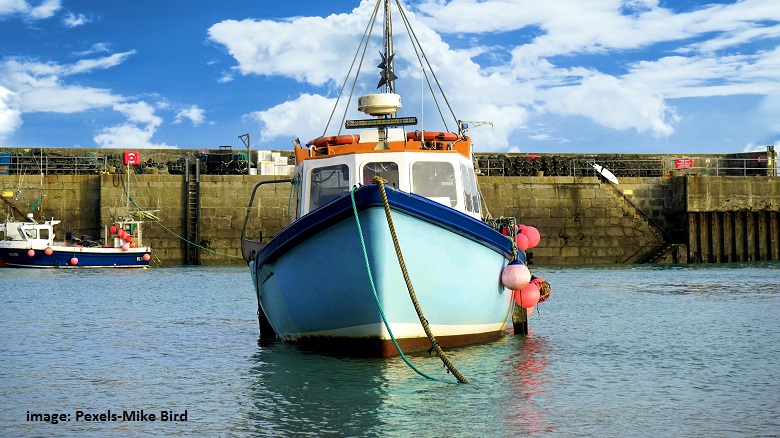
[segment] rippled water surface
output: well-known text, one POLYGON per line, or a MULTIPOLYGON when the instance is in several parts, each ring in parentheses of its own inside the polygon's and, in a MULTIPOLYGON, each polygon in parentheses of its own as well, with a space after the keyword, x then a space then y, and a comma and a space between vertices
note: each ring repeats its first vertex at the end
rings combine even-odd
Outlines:
MULTIPOLYGON (((246 267, 182 267, 141 270, 0 270, 0 436, 61 435, 120 436, 141 434, 234 436, 337 435, 366 436, 780 436, 780 263, 758 263, 698 267, 537 267, 534 272, 552 284, 552 296, 531 318, 529 338, 509 336, 493 343, 447 351, 450 359, 472 385, 448 384, 421 378, 400 359, 350 359, 308 353, 282 343, 259 344, 255 302, 246 267), (135 411, 187 413, 187 422, 76 420, 77 412, 104 414, 135 411), (28 414, 66 414, 65 422, 28 421, 28 414)), ((421 371, 454 383, 437 358, 414 354, 410 359, 421 371)))

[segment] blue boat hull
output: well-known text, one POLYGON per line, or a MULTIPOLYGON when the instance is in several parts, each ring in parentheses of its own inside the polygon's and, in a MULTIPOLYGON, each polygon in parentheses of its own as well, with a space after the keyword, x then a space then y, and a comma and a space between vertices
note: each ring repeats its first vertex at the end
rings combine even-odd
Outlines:
POLYGON ((123 251, 119 248, 99 248, 69 247, 65 250, 54 249, 51 255, 46 255, 43 248, 36 250, 33 256, 28 256, 28 249, 22 248, 0 248, 0 267, 35 268, 98 268, 102 267, 113 268, 143 268, 149 266, 150 260, 144 260, 144 254, 149 254, 148 250, 143 249, 123 251), (72 258, 77 258, 77 264, 72 264, 72 258))
MULTIPOLYGON (((277 335, 287 341, 355 354, 389 356, 398 354, 383 321, 380 305, 389 324, 392 335, 405 352, 429 349, 430 345, 411 300, 399 265, 377 186, 363 186, 355 192, 355 199, 377 297, 373 293, 350 197, 345 197, 309 214, 282 231, 250 264, 260 306, 277 335)), ((507 238, 481 222, 427 199, 388 189, 393 220, 405 261, 418 301, 434 335, 442 346, 464 345, 494 339, 504 333, 510 321, 513 303, 511 291, 505 289, 500 282, 501 271, 511 258, 511 244, 507 238)))

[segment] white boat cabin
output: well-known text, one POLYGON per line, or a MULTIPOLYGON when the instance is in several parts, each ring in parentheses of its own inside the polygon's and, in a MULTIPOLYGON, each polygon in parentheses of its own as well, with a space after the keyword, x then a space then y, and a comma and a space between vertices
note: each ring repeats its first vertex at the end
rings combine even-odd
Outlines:
POLYGON ((388 181, 390 185, 406 192, 411 192, 452 208, 477 219, 481 219, 480 210, 480 199, 476 184, 473 163, 466 157, 455 151, 374 151, 313 158, 302 161, 295 171, 301 183, 298 185, 299 217, 304 215, 348 193, 353 186, 371 184, 374 176, 379 176, 388 181))
POLYGON ((49 246, 53 245, 54 235, 53 226, 62 222, 58 220, 52 220, 41 223, 9 221, 0 226, 0 241, 18 241, 28 242, 32 247, 49 246))

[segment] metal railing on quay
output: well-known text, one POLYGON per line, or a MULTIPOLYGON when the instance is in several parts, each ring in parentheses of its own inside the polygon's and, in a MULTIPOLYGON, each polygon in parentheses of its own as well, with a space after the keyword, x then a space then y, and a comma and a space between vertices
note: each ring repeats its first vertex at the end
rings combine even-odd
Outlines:
POLYGON ((41 174, 48 175, 79 175, 94 174, 106 172, 106 166, 107 160, 105 156, 88 156, 84 157, 64 156, 11 154, 3 157, 5 165, 0 165, 0 174, 23 175, 41 174))
POLYGON ((596 169, 606 169, 616 177, 661 177, 687 175, 700 176, 777 176, 777 169, 772 159, 766 153, 746 158, 718 157, 677 158, 673 157, 646 158, 638 159, 612 157, 603 159, 590 157, 575 158, 554 156, 498 154, 482 154, 475 157, 475 166, 480 174, 486 176, 595 176, 600 172, 596 169))

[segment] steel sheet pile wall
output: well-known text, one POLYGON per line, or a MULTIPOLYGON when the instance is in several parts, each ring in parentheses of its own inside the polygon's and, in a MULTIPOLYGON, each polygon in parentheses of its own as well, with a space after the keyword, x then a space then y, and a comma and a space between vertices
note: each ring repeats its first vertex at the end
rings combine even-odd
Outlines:
POLYGON ((768 177, 721 177, 717 178, 687 177, 686 192, 686 200, 688 224, 688 250, 690 260, 694 262, 711 263, 770 260, 780 260, 780 179, 768 177))

